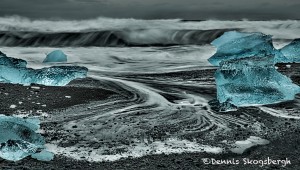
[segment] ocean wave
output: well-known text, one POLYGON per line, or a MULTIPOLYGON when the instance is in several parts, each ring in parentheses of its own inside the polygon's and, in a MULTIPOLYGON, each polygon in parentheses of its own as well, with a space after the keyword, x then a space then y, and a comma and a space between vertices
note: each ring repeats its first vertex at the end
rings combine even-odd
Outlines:
POLYGON ((184 21, 180 19, 166 19, 154 20, 126 19, 106 18, 102 17, 86 20, 33 20, 19 16, 9 16, 7 17, 0 17, 0 31, 15 31, 38 32, 80 32, 93 31, 116 30, 125 30, 154 29, 177 30, 202 30, 225 29, 231 29, 238 28, 253 32, 261 32, 266 34, 270 34, 279 39, 285 38, 289 39, 300 38, 300 20, 281 20, 259 21, 251 21, 247 20, 235 21, 222 21, 216 20, 196 21, 184 21))
POLYGON ((274 21, 250 21, 246 20, 238 21, 219 21, 215 20, 199 21, 183 21, 179 19, 159 20, 120 19, 105 18, 101 17, 95 19, 83 20, 33 20, 18 16, 12 16, 8 17, 0 17, 0 46, 157 46, 180 45, 196 45, 209 43, 220 35, 225 31, 236 30, 247 32, 261 32, 265 34, 273 35, 273 38, 277 40, 291 40, 296 38, 300 38, 300 21, 296 20, 274 21))
POLYGON ((131 30, 109 31, 80 32, 58 32, 54 33, 28 32, 0 32, 0 46, 30 46, 34 47, 43 46, 55 47, 60 46, 60 47, 71 46, 77 47, 78 46, 84 47, 89 46, 111 46, 115 47, 124 46, 158 46, 181 45, 200 45, 209 43, 213 40, 221 35, 228 30, 224 29, 218 30, 174 30, 154 29, 146 30, 131 30))

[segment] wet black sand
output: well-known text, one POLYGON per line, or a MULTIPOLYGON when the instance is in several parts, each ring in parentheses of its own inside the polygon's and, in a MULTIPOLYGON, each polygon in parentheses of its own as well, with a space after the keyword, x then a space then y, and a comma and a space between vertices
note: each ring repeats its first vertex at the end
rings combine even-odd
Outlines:
MULTIPOLYGON (((57 110, 65 108, 79 104, 87 103, 91 101, 102 100, 114 94, 114 92, 108 90, 90 87, 78 87, 70 86, 58 87, 52 86, 52 87, 40 85, 36 85, 26 86, 15 84, 8 84, 0 83, 0 96, 1 114, 10 114, 14 113, 18 110, 27 111, 32 111, 33 113, 37 111, 46 111, 57 110), (10 108, 11 105, 17 105, 13 108, 10 108)), ((82 84, 84 84, 85 80, 75 80, 77 81, 81 81, 82 84)))
MULTIPOLYGON (((145 156, 141 158, 136 158, 122 159, 118 161, 112 162, 93 163, 85 161, 79 161, 61 156, 55 156, 55 159, 49 162, 42 162, 29 158, 16 162, 12 162, 4 160, 0 160, 0 169, 35 169, 33 170, 52 169, 87 169, 95 170, 102 169, 164 169, 184 169, 188 170, 199 169, 285 169, 300 169, 300 136, 300 130, 299 125, 300 121, 293 119, 276 118, 271 116, 268 120, 261 120, 258 115, 258 121, 264 122, 273 131, 266 131, 266 136, 273 136, 272 133, 278 133, 277 137, 270 138, 270 144, 262 146, 254 147, 248 150, 241 155, 231 153, 225 154, 189 153, 164 155, 155 155, 145 156), (280 165, 266 165, 262 167, 258 165, 244 165, 241 159, 246 158, 260 160, 266 159, 269 157, 272 159, 287 159, 291 161, 291 165, 284 167, 280 165), (203 163, 202 158, 211 158, 225 160, 229 160, 233 159, 240 160, 241 164, 229 165, 207 165, 203 163)), ((13 114, 16 110, 21 109, 25 111, 34 111, 41 110, 49 112, 56 110, 63 109, 75 105, 82 104, 97 100, 102 100, 115 94, 108 90, 96 88, 95 86, 90 86, 86 87, 86 84, 93 84, 90 79, 84 79, 78 81, 72 82, 71 86, 61 87, 50 87, 34 85, 34 87, 8 84, 0 84, 0 94, 1 114, 13 114), (17 108, 10 108, 11 104, 15 104, 17 108), (24 103, 18 104, 19 101, 24 103), (46 107, 42 106, 46 103, 46 107), (72 96, 70 98, 65 96, 72 96), (35 87, 40 87, 39 89, 35 87)), ((280 70, 285 74, 289 74, 295 83, 300 84, 299 74, 299 70, 295 69, 300 67, 292 66, 292 69, 286 69, 285 65, 279 65, 280 70)), ((274 107, 293 107, 293 101, 282 104, 274 105, 274 107)), ((252 108, 253 112, 256 110, 252 108)))
POLYGON ((300 168, 300 160, 299 156, 300 152, 299 145, 300 139, 299 132, 292 132, 283 136, 281 140, 271 141, 271 144, 252 148, 241 155, 233 154, 226 154, 218 155, 214 154, 198 153, 170 154, 172 155, 153 155, 135 159, 126 159, 114 162, 93 163, 82 161, 78 161, 59 156, 49 162, 41 162, 28 158, 15 163, 5 161, 1 162, 1 169, 36 169, 38 170, 43 169, 52 170, 61 169, 68 170, 75 169, 98 170, 106 169, 111 170, 115 169, 122 170, 149 169, 164 169, 171 170, 175 169, 196 170, 208 169, 233 170, 238 170, 243 169, 247 170, 264 169, 288 169, 295 170, 300 168), (260 165, 249 165, 251 164, 244 165, 242 161, 244 157, 255 160, 264 160, 268 158, 275 159, 281 159, 285 160, 287 158, 291 161, 291 165, 284 167, 280 165, 265 165, 261 168, 260 165), (202 160, 202 158, 212 158, 222 160, 240 160, 240 164, 232 165, 205 165, 202 160))

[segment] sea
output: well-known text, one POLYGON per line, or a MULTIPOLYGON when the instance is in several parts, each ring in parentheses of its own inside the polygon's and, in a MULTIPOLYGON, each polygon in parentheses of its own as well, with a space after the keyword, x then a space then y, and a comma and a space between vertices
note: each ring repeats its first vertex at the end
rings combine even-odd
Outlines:
POLYGON ((300 36, 300 20, 290 20, 250 21, 249 20, 229 21, 210 20, 194 21, 176 19, 150 20, 105 18, 101 17, 87 20, 47 20, 39 19, 33 20, 18 16, 0 17, 0 50, 8 56, 23 59, 28 62, 28 67, 36 69, 56 65, 74 65, 88 67, 88 77, 98 81, 96 84, 84 84, 80 86, 106 89, 113 91, 117 94, 103 101, 96 101, 49 113, 41 119, 43 123, 59 122, 54 128, 45 129, 45 133, 57 133, 61 138, 57 140, 47 141, 47 148, 57 155, 61 155, 75 159, 97 162, 139 157, 155 154, 166 154, 196 152, 220 153, 235 152, 234 148, 244 149, 248 147, 265 144, 270 136, 266 136, 266 131, 268 127, 257 119, 257 115, 299 119, 299 115, 294 115, 283 109, 260 106, 240 109, 233 113, 221 113, 214 109, 216 101, 216 89, 214 77, 215 68, 206 60, 216 52, 215 47, 209 43, 228 31, 259 32, 273 36, 273 43, 276 48, 281 48, 300 36), (62 50, 68 57, 68 61, 64 63, 42 63, 48 53, 58 49, 62 50), (237 131, 242 129, 246 133, 236 137, 237 131))

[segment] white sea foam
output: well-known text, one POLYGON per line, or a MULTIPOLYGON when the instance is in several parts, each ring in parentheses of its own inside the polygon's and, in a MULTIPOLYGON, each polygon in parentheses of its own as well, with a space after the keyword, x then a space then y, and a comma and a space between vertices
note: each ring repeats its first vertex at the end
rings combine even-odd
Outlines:
POLYGON ((272 108, 262 106, 260 107, 259 107, 262 111, 267 113, 273 116, 284 118, 291 119, 291 118, 294 119, 300 119, 300 115, 299 114, 295 114, 291 113, 288 111, 284 109, 277 110, 272 108))
POLYGON ((157 29, 168 30, 200 30, 219 29, 238 28, 250 32, 261 32, 267 34, 274 35, 274 39, 289 39, 300 38, 300 21, 296 20, 291 20, 253 21, 244 20, 240 21, 226 21, 210 20, 198 22, 181 22, 180 19, 158 20, 149 20, 127 19, 116 19, 100 17, 98 18, 86 20, 30 20, 30 19, 18 16, 12 16, 8 17, 0 17, 0 31, 28 31, 51 32, 80 32, 84 31, 107 30, 126 30, 149 29, 153 29, 152 31, 146 32, 144 36, 151 36, 151 34, 164 34, 165 31, 157 32, 157 29))
POLYGON ((214 147, 206 145, 202 145, 192 141, 175 139, 168 139, 164 141, 156 141, 149 144, 141 143, 126 147, 126 151, 124 153, 110 154, 105 154, 105 148, 94 149, 90 148, 66 147, 60 147, 55 144, 46 144, 46 148, 51 152, 55 153, 57 155, 61 155, 65 156, 70 157, 77 160, 87 160, 91 162, 114 161, 118 160, 122 158, 126 158, 131 157, 136 158, 148 155, 164 154, 183 153, 204 152, 217 154, 223 152, 223 149, 219 147, 214 147), (91 152, 88 151, 91 150, 91 152))
POLYGON ((125 47, 121 48, 101 47, 96 47, 86 48, 82 47, 78 48, 59 48, 68 55, 68 62, 62 63, 46 64, 42 62, 46 56, 46 54, 56 49, 57 48, 41 47, 37 48, 17 47, 1 47, 1 51, 11 57, 20 58, 26 60, 28 63, 28 67, 34 68, 36 69, 46 67, 53 65, 75 65, 84 66, 89 69, 89 73, 94 72, 129 72, 131 73, 136 72, 140 73, 153 72, 166 72, 187 70, 196 69, 204 69, 210 65, 207 60, 214 52, 214 47, 208 45, 204 46, 182 46, 172 47, 172 49, 155 47, 125 47))

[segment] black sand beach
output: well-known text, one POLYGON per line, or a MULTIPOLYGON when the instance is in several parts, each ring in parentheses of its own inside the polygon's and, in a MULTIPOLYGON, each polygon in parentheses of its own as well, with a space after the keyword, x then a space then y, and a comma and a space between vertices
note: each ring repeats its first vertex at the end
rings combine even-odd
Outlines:
POLYGON ((114 162, 94 163, 83 161, 78 161, 67 158, 66 157, 56 156, 55 159, 49 162, 41 162, 28 158, 18 162, 1 161, 1 169, 10 170, 18 169, 31 170, 40 170, 44 169, 55 170, 83 169, 92 170, 104 169, 111 170, 126 170, 141 169, 149 170, 153 169, 172 170, 178 169, 179 170, 192 170, 207 169, 234 170, 243 169, 247 170, 268 169, 287 169, 294 170, 300 168, 299 147, 300 140, 299 137, 300 130, 296 131, 292 131, 288 134, 283 135, 280 140, 271 141, 271 144, 250 149, 241 155, 233 154, 223 154, 219 155, 202 153, 186 153, 182 154, 160 155, 145 156, 145 157, 133 159, 126 159, 114 162), (278 159, 283 160, 288 159, 291 161, 291 165, 287 165, 286 167, 282 167, 282 165, 265 165, 261 168, 260 165, 243 164, 242 160, 245 158, 256 160, 264 160, 268 157, 275 160, 278 159), (212 158, 220 160, 240 160, 241 163, 236 165, 205 165, 202 160, 202 158, 212 158))
MULTIPOLYGON (((299 159, 300 150, 299 146, 300 140, 299 136, 300 130, 299 125, 300 121, 295 119, 290 119, 280 118, 269 115, 261 115, 257 114, 257 120, 269 127, 265 131, 265 137, 271 142, 268 145, 253 147, 245 151, 242 155, 231 153, 220 154, 198 153, 193 153, 150 155, 139 158, 133 158, 123 159, 112 162, 96 162, 80 161, 58 155, 51 162, 42 162, 29 158, 16 162, 0 160, 0 169, 15 170, 23 169, 34 170, 51 169, 55 170, 84 169, 88 170, 108 169, 106 170, 121 169, 127 170, 136 169, 184 169, 188 170, 211 169, 250 169, 300 169, 300 157, 299 159), (281 165, 265 165, 261 167, 259 165, 243 164, 243 158, 247 158, 255 160, 264 160, 268 158, 276 160, 278 159, 283 160, 288 159, 291 163, 284 167, 281 165), (240 160, 240 164, 220 165, 205 164, 202 158, 212 158, 218 160, 240 160)), ((36 112, 40 110, 49 114, 77 105, 82 104, 82 107, 89 102, 102 100, 113 96, 117 93, 108 90, 97 88, 97 80, 88 79, 76 80, 64 87, 50 87, 37 85, 27 86, 8 84, 0 84, 1 96, 0 101, 2 114, 10 115, 15 114, 17 110, 21 110, 25 113, 32 113, 34 116, 36 112), (9 108, 13 104, 17 106, 14 108, 9 108)), ((300 84, 299 73, 299 65, 293 64, 289 69, 283 64, 278 64, 279 70, 292 78, 295 83, 300 84)), ((228 136, 233 139, 244 139, 248 137, 241 127, 236 127, 236 132, 228 136)), ((298 110, 293 101, 282 103, 271 106, 277 108, 282 107, 288 109, 298 110)), ((250 108, 240 108, 237 112, 221 113, 224 114, 237 114, 242 110, 250 111, 255 116, 257 109, 249 107, 250 108)), ((49 134, 43 134, 48 141, 61 137, 53 133, 49 134)), ((42 123, 42 129, 55 128, 55 123, 42 123)), ((202 74, 208 74, 212 77, 213 70, 203 71, 202 74)), ((216 95, 214 90, 213 95, 216 95)), ((298 94, 297 99, 300 97, 298 94)))

